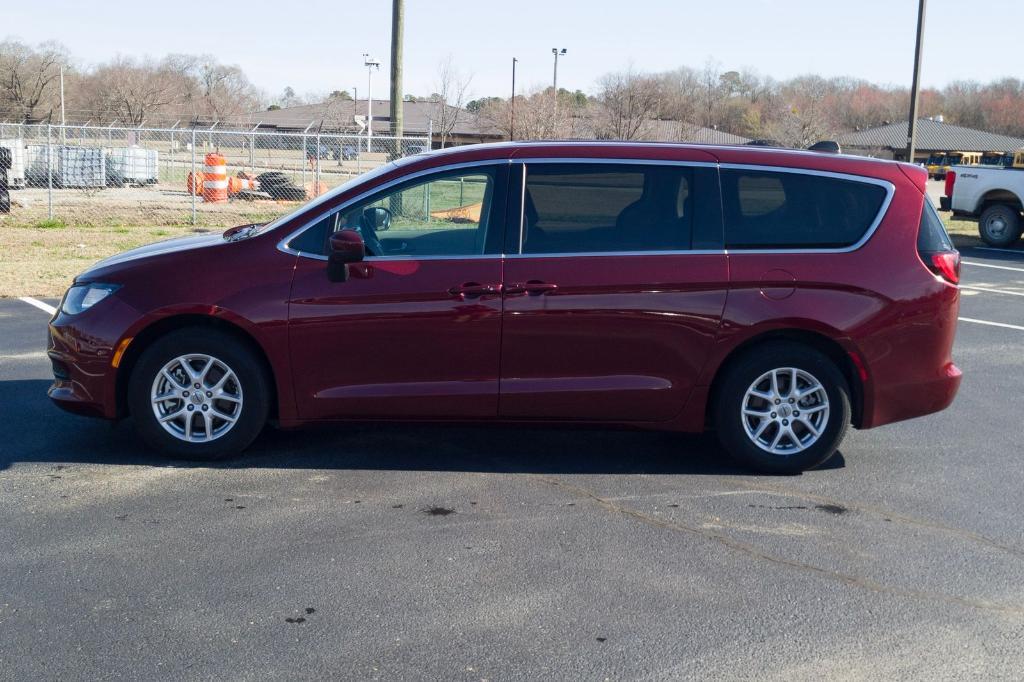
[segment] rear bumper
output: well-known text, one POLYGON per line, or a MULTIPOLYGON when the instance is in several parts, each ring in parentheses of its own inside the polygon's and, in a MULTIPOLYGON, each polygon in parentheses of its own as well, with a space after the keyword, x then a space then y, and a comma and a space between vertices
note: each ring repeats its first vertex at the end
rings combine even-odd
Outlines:
POLYGON ((877 390, 874 397, 873 409, 864 418, 860 428, 871 428, 891 423, 923 416, 944 410, 951 405, 958 391, 962 377, 962 372, 954 363, 950 362, 940 369, 934 378, 909 384, 890 384, 877 390))
POLYGON ((951 197, 947 196, 940 196, 939 200, 940 210, 945 211, 951 211, 951 197))

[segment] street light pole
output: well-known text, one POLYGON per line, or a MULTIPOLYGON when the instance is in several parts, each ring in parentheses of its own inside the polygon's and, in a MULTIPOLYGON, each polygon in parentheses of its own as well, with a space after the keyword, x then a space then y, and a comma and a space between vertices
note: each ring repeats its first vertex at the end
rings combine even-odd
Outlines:
POLYGON ((516 67, 518 59, 514 57, 512 61, 512 93, 510 103, 510 141, 514 141, 514 120, 515 95, 516 92, 515 87, 516 67))
POLYGON ((919 8, 916 37, 915 58, 909 114, 906 159, 907 163, 913 163, 916 143, 917 112, 919 103, 920 75, 923 47, 923 38, 927 0, 919 0, 919 8))
POLYGON ((368 99, 367 106, 367 139, 366 150, 369 154, 371 150, 372 130, 373 119, 372 112, 372 75, 374 67, 379 69, 379 61, 373 58, 367 53, 363 53, 364 63, 368 70, 368 90, 367 95, 368 99))
POLYGON ((556 48, 552 48, 552 53, 554 57, 553 89, 556 95, 558 91, 557 83, 558 61, 559 56, 564 56, 568 51, 564 48, 560 49, 556 48))

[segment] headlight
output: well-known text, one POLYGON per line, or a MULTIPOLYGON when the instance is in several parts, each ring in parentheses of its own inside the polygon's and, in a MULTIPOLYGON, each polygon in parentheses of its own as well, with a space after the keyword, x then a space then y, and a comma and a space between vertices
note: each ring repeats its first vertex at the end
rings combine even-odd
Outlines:
POLYGON ((65 295, 61 305, 62 312, 69 315, 75 315, 87 310, 106 298, 121 286, 114 284, 91 283, 72 286, 65 295))

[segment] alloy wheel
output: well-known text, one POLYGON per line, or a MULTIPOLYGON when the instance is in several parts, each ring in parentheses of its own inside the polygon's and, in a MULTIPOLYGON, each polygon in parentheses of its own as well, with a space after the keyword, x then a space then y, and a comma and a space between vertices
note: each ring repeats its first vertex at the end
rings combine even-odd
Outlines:
POLYGON ((242 386, 236 374, 225 362, 207 354, 189 354, 179 356, 166 363, 156 376, 152 384, 150 397, 153 411, 162 428, 177 439, 191 443, 208 442, 222 437, 236 424, 242 412, 243 402, 242 386))
POLYGON ((804 450, 818 441, 827 427, 829 416, 829 402, 826 390, 819 380, 806 371, 791 366, 768 371, 755 380, 746 391, 741 408, 741 418, 747 437, 761 449, 774 455, 787 456, 804 450))

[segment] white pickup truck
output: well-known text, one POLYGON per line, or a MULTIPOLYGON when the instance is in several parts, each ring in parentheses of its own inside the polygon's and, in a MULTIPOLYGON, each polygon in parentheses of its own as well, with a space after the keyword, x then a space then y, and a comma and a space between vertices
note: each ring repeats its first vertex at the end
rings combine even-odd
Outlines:
MULTIPOLYGON (((1008 168, 977 166, 955 166, 947 173, 944 196, 940 198, 940 209, 951 210, 956 217, 974 218, 978 220, 980 238, 991 246, 1005 247, 1015 244, 1020 238, 1024 229, 1024 167, 1017 167, 1015 157, 1015 167, 1008 168)), ((1024 166, 1024 150, 1016 153, 1024 166)))

